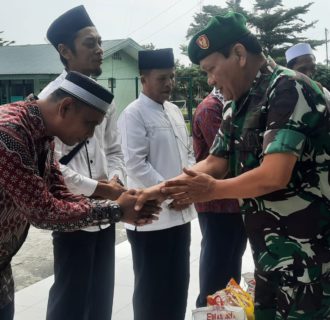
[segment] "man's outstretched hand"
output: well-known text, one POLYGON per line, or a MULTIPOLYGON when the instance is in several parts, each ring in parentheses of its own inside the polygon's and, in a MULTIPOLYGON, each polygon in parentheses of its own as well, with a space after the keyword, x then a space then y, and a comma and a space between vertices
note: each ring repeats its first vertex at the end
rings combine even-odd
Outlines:
POLYGON ((184 174, 177 178, 174 178, 168 181, 139 191, 139 194, 135 206, 135 210, 139 211, 148 200, 154 200, 160 203, 167 199, 171 199, 175 200, 168 206, 176 210, 183 210, 190 204, 197 202, 204 202, 216 199, 213 194, 217 180, 211 176, 204 173, 197 172, 190 169, 184 168, 183 170, 184 174))
POLYGON ((214 199, 214 191, 216 183, 216 179, 209 175, 185 168, 183 170, 186 176, 176 179, 175 178, 165 182, 165 186, 161 188, 161 192, 169 198, 174 199, 178 205, 185 205, 197 202, 206 202, 214 199))
POLYGON ((137 191, 139 192, 137 200, 135 206, 135 210, 139 211, 143 211, 143 206, 149 201, 153 201, 158 204, 161 204, 168 197, 163 193, 161 191, 161 187, 165 185, 163 183, 158 185, 157 185, 144 189, 137 191))

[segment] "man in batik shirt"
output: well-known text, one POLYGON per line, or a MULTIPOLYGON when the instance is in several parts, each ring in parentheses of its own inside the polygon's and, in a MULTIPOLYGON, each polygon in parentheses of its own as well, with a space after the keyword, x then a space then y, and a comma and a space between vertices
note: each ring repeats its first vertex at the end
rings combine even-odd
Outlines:
POLYGON ((150 222, 150 213, 143 217, 132 209, 136 199, 133 190, 124 193, 114 202, 109 200, 93 201, 81 196, 71 194, 66 187, 58 166, 54 159, 54 135, 69 145, 73 145, 93 135, 95 126, 101 123, 110 105, 113 98, 112 94, 99 85, 94 80, 75 72, 70 72, 57 90, 45 100, 12 103, 0 107, 0 242, 0 320, 12 320, 14 315, 14 284, 10 262, 25 240, 30 223, 40 228, 61 231, 73 231, 87 226, 113 223, 123 221, 139 225, 150 222))
POLYGON ((199 64, 207 74, 209 84, 216 86, 231 103, 225 106, 221 126, 208 157, 194 166, 192 170, 187 170, 178 178, 144 191, 137 203, 137 208, 147 199, 159 197, 159 192, 168 193, 181 204, 231 198, 242 198, 241 210, 244 215, 246 230, 252 247, 256 271, 255 314, 256 320, 281 319, 330 319, 330 193, 329 176, 330 154, 330 124, 324 96, 318 85, 307 77, 276 65, 271 59, 266 59, 257 40, 246 27, 246 19, 241 15, 234 12, 212 18, 207 27, 193 37, 188 48, 189 57, 193 63, 199 64), (222 179, 227 172, 235 178, 222 179))

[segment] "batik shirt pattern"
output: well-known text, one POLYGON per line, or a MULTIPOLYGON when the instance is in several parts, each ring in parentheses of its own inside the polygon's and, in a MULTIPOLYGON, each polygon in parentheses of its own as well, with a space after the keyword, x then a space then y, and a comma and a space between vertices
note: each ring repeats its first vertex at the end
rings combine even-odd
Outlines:
POLYGON ((92 224, 98 224, 104 217, 103 213, 111 207, 110 201, 92 202, 81 196, 71 194, 65 186, 64 181, 57 164, 54 160, 54 144, 53 137, 47 136, 43 119, 38 106, 32 103, 19 102, 6 105, 0 107, 0 309, 14 299, 14 287, 10 263, 11 259, 20 248, 25 239, 30 223, 40 228, 61 231, 73 231, 92 224))
POLYGON ((225 106, 222 123, 210 152, 215 156, 228 158, 230 174, 236 176, 260 166, 264 155, 276 153, 287 153, 295 155, 297 159, 290 181, 286 188, 263 196, 243 200, 241 208, 244 215, 246 228, 251 244, 257 270, 263 271, 284 270, 301 270, 330 261, 330 179, 329 175, 330 155, 330 132, 329 118, 323 94, 315 82, 306 77, 268 61, 267 65, 260 70, 249 92, 238 101, 229 103, 225 106))
MULTIPOLYGON (((193 140, 193 147, 196 160, 198 162, 205 159, 209 154, 209 150, 219 129, 222 119, 222 113, 224 101, 222 96, 219 97, 212 92, 197 106, 193 118, 192 134, 193 140)), ((225 199, 223 200, 217 200, 195 204, 196 211, 200 213, 208 212, 223 213, 236 213, 240 211, 239 209, 238 200, 225 199)))

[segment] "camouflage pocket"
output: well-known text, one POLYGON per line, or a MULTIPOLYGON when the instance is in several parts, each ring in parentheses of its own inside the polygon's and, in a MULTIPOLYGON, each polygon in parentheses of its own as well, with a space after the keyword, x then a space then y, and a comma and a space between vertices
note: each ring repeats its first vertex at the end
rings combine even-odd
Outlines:
POLYGON ((260 165, 260 162, 262 158, 262 135, 259 129, 250 129, 248 128, 243 130, 242 137, 241 135, 240 141, 236 141, 236 149, 239 154, 239 162, 243 164, 244 171, 249 170, 256 167, 260 165))

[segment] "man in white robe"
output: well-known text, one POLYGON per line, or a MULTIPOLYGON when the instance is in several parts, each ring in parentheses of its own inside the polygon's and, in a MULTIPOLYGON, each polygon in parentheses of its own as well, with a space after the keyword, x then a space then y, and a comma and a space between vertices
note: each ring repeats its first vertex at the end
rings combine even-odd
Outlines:
MULTIPOLYGON (((180 174, 184 166, 189 166, 195 163, 189 135, 181 112, 177 106, 168 101, 174 85, 174 59, 172 49, 139 51, 139 67, 141 76, 142 90, 138 98, 123 111, 118 120, 118 125, 122 138, 122 145, 127 171, 127 180, 129 188, 142 188, 154 185, 180 174)), ((195 218, 196 212, 192 205, 180 206, 175 202, 165 202, 162 206, 162 211, 158 221, 151 226, 136 227, 132 225, 126 225, 128 239, 132 248, 135 283, 133 300, 134 320, 184 320, 187 300, 189 277, 190 221, 195 218)))

